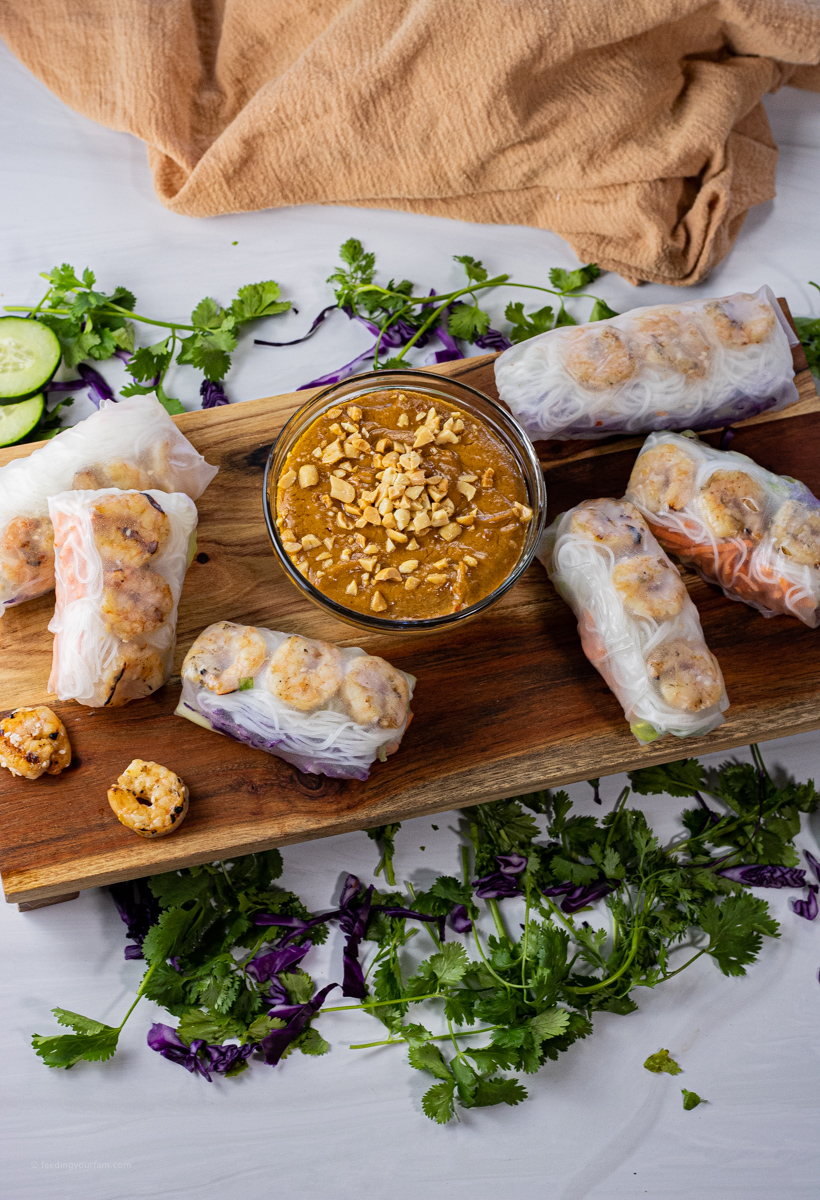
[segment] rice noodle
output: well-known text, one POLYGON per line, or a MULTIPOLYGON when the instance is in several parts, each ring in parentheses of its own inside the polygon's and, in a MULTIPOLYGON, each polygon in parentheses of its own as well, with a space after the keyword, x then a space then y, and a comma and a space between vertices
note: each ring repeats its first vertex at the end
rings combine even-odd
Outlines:
POLYGON ((793 378, 791 347, 797 341, 770 289, 764 286, 752 296, 741 293, 715 300, 697 300, 635 309, 607 320, 579 326, 555 328, 508 349, 496 360, 495 375, 499 394, 533 439, 593 439, 619 433, 642 433, 664 429, 701 429, 734 422, 767 410, 783 408, 799 399, 793 378), (586 330, 599 334, 608 327, 619 334, 612 342, 615 353, 621 345, 624 363, 609 362, 615 372, 599 371, 588 386, 566 368, 576 350, 583 346, 586 330), (720 338, 708 313, 723 305, 740 321, 753 323, 763 311, 773 326, 761 342, 733 346, 720 338), (651 329, 660 322, 660 333, 651 329))

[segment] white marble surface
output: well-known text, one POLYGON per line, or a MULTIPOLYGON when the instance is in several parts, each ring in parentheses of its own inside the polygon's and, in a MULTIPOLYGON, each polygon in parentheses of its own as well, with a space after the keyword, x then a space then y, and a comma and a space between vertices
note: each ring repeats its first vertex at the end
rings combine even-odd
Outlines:
MULTIPOLYGON (((142 965, 122 961, 123 928, 106 892, 92 890, 72 903, 24 915, 0 905, 0 1008, 4 1058, 0 1081, 0 1194, 9 1200, 120 1200, 133 1197, 306 1200, 497 1200, 623 1200, 641 1196, 717 1200, 816 1200, 819 1157, 817 1148, 820 927, 792 916, 784 893, 766 893, 784 929, 746 979, 728 980, 707 961, 642 1000, 640 1012, 627 1018, 602 1015, 592 1036, 527 1082, 532 1098, 520 1108, 477 1110, 449 1128, 434 1127, 420 1112, 421 1077, 403 1064, 401 1050, 349 1051, 348 1044, 377 1036, 369 1018, 329 1015, 321 1024, 334 1049, 325 1059, 292 1058, 273 1072, 260 1065, 239 1079, 206 1084, 147 1050, 144 1033, 158 1013, 146 1002, 134 1014, 112 1063, 48 1071, 29 1049, 29 1034, 54 1030, 49 1010, 55 1003, 109 1021, 125 1011, 142 965), (640 1064, 662 1044, 686 1067, 680 1079, 650 1075, 640 1064), (683 1113, 680 1083, 709 1098, 711 1104, 683 1113)), ((469 225, 396 213, 313 207, 197 221, 167 213, 155 199, 143 147, 130 137, 100 128, 64 108, 0 46, 0 303, 27 303, 41 295, 38 272, 64 260, 93 267, 106 288, 122 282, 137 293, 140 311, 182 317, 204 293, 227 302, 239 284, 273 276, 301 312, 268 324, 271 338, 294 336, 330 297, 324 282, 342 240, 354 234, 377 252, 382 272, 441 289, 457 277, 449 256, 466 252, 523 281, 540 282, 550 265, 575 265, 570 248, 551 233, 522 228, 469 225)), ((787 91, 766 101, 781 154, 777 200, 752 211, 728 260, 696 294, 720 294, 768 282, 799 314, 820 310, 806 279, 819 276, 820 96, 787 91)), ((367 344, 367 335, 338 316, 310 344, 286 351, 244 347, 226 385, 234 401, 290 389, 346 361, 367 344)), ((317 908, 328 903, 347 869, 369 877, 376 860, 364 833, 286 849, 285 881, 317 908)), ((399 836, 399 877, 422 883, 434 871, 456 871, 455 814, 444 814, 436 834, 427 820, 407 823, 399 836)), ((802 778, 818 773, 818 736, 804 735, 765 746, 766 757, 802 778)), ((679 294, 658 286, 637 289, 610 275, 598 287, 617 310, 679 294)), ((340 945, 336 936, 311 968, 320 979, 337 974, 340 945)), ((648 806, 657 825, 668 828, 679 803, 656 797, 648 806)), ((193 373, 184 370, 172 387, 189 408, 198 403, 193 373)), ((604 799, 613 800, 622 781, 604 780, 604 799)), ((806 828, 801 842, 816 849, 815 832, 806 828)), ((507 295, 490 302, 500 320, 507 295)), ((589 789, 572 789, 590 810, 589 789)))

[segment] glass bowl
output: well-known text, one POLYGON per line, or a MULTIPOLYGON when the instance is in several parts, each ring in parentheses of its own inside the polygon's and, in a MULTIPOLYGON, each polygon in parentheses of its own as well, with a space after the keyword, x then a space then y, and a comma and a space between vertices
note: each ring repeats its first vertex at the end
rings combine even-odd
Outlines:
POLYGON ((308 401, 289 419, 271 448, 264 473, 263 502, 265 521, 274 552, 284 572, 301 593, 319 607, 343 622, 368 631, 391 633, 439 631, 460 624, 488 610, 513 586, 531 563, 545 524, 547 508, 546 487, 538 458, 528 436, 514 418, 501 406, 479 391, 455 379, 417 370, 385 371, 357 375, 328 387, 308 401), (388 389, 410 390, 447 401, 484 422, 494 432, 514 458, 527 489, 529 505, 533 511, 520 557, 503 582, 482 599, 458 611, 419 619, 393 618, 351 609, 325 595, 297 569, 283 547, 276 522, 276 483, 288 455, 299 439, 326 409, 351 404, 371 393, 388 389))

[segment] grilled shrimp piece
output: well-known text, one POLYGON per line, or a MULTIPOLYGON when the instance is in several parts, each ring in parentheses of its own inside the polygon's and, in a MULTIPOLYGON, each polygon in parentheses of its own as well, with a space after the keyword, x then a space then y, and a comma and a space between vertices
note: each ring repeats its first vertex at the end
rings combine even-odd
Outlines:
POLYGON ((719 341, 730 348, 742 348, 750 345, 762 343, 771 333, 775 327, 776 317, 770 305, 747 294, 743 294, 738 297, 710 302, 704 305, 704 313, 719 341))
POLYGON ((54 537, 51 522, 46 518, 16 517, 9 522, 0 540, 0 579, 6 592, 11 591, 14 600, 26 600, 40 595, 54 587, 54 537))
POLYGON ((167 835, 179 827, 188 812, 189 790, 178 775, 156 762, 134 759, 108 792, 109 804, 120 822, 142 837, 150 838, 167 835))
POLYGON ((703 518, 716 537, 733 537, 742 535, 761 536, 764 521, 765 499, 764 489, 746 473, 738 470, 718 470, 713 473, 698 497, 698 502, 703 518))
POLYGON ((648 528, 639 511, 630 502, 623 500, 602 499, 585 501, 577 507, 571 517, 571 532, 589 540, 606 546, 616 554, 631 552, 643 544, 648 528))
POLYGON ((647 658, 647 666, 650 677, 659 683, 661 695, 665 702, 674 708, 693 713, 711 707, 719 701, 721 694, 721 682, 716 661, 704 644, 693 646, 684 639, 673 639, 659 645, 647 658))
POLYGON ((39 778, 42 774, 57 775, 71 763, 71 749, 67 733, 61 721, 48 707, 40 706, 31 708, 22 708, 0 721, 0 767, 6 768, 13 774, 31 780, 39 778))
POLYGON ((72 490, 96 490, 115 487, 125 490, 130 490, 150 486, 150 482, 135 464, 120 460, 116 460, 110 463, 93 465, 77 471, 74 476, 72 490))
POLYGON ((682 608, 686 593, 685 586, 678 572, 671 563, 657 556, 642 555, 629 558, 617 564, 613 571, 613 583, 627 611, 633 615, 663 621, 676 615, 682 608))
POLYGON ((335 646, 319 641, 310 641, 299 636, 292 636, 285 641, 272 656, 265 678, 268 689, 271 693, 300 712, 309 712, 325 703, 338 691, 342 678, 342 658, 335 646))
POLYGON ((660 366, 693 379, 702 379, 710 368, 711 352, 709 344, 695 321, 680 310, 670 309, 656 309, 634 319, 634 332, 639 335, 646 362, 654 366, 660 366))
POLYGON ((813 567, 820 567, 820 510, 796 500, 790 499, 783 504, 774 516, 771 527, 771 531, 775 546, 796 563, 813 567))
POLYGON ((396 729, 401 727, 406 720, 409 700, 409 690, 405 677, 381 657, 363 655, 352 659, 341 686, 341 698, 354 722, 363 726, 377 725, 385 729, 396 729))
POLYGON ((148 568, 118 568, 104 573, 104 584, 101 606, 101 614, 107 630, 123 641, 129 641, 146 636, 160 628, 168 618, 173 608, 173 597, 170 587, 162 575, 148 568))
POLYGON ((121 647, 108 673, 104 686, 106 690, 106 699, 103 706, 114 707, 121 706, 133 700, 142 698, 154 692, 165 681, 165 667, 162 657, 154 648, 133 643, 125 643, 121 647))
POLYGON ((610 325, 599 328, 591 327, 577 330, 567 335, 563 351, 563 365, 570 376, 579 384, 591 390, 602 391, 620 384, 631 378, 635 370, 635 360, 625 337, 620 331, 610 325))
POLYGON ((692 498, 695 490, 696 464, 692 457, 671 443, 660 443, 641 455, 634 465, 628 487, 642 505, 653 513, 658 513, 667 508, 676 511, 682 510, 692 498))
POLYGON ((194 683, 200 684, 216 694, 222 695, 238 690, 241 680, 253 677, 262 665, 267 653, 265 641, 253 628, 222 620, 210 626, 200 634, 189 650, 183 663, 182 676, 194 683))
POLYGON ((167 515, 157 501, 145 493, 128 492, 121 495, 111 495, 103 498, 93 507, 92 520, 95 543, 103 559, 120 567, 137 567, 143 565, 155 554, 163 549, 170 537, 170 523, 167 515))

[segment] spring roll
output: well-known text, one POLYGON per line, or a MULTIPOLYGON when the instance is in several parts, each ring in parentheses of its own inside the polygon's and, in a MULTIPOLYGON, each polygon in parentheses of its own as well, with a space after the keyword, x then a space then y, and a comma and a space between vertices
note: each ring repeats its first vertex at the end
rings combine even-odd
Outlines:
POLYGON ((209 729, 286 760, 304 772, 340 778, 367 779, 372 764, 397 750, 411 719, 410 704, 416 679, 356 647, 339 648, 329 643, 280 632, 222 621, 205 628, 187 653, 182 670, 183 688, 177 714, 209 729))
POLYGON ((49 498, 49 514, 54 527, 56 562, 56 608, 49 628, 55 635, 49 689, 62 700, 73 699, 89 707, 119 706, 150 694, 167 681, 172 671, 178 604, 185 574, 194 552, 197 511, 193 501, 183 493, 110 489, 65 492, 49 498))
POLYGON ((496 361, 495 372, 499 394, 533 439, 586 439, 667 429, 704 429, 746 418, 766 410, 783 408, 797 400, 791 348, 797 341, 769 287, 762 287, 757 293, 639 308, 609 319, 578 326, 561 326, 507 349, 496 361))
POLYGON ((618 699, 635 737, 646 743, 668 733, 680 737, 703 735, 723 723, 728 701, 719 665, 705 644, 697 611, 674 564, 669 560, 636 507, 625 501, 604 499, 587 501, 559 516, 546 533, 537 552, 558 592, 576 613, 583 650, 618 699))
POLYGON ((161 404, 154 397, 133 397, 117 402, 105 401, 97 412, 57 436, 26 458, 18 459, 0 468, 0 617, 7 607, 44 595, 54 587, 54 559, 53 532, 48 513, 48 498, 59 493, 78 489, 123 488, 155 489, 165 492, 183 492, 196 501, 217 473, 217 468, 208 464, 179 430, 161 404))
POLYGON ((731 599, 745 602, 767 617, 792 614, 813 629, 820 625, 820 502, 805 485, 789 477, 775 475, 738 452, 717 450, 693 437, 657 433, 648 437, 633 468, 626 496, 641 510, 661 544, 731 599))

